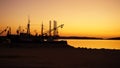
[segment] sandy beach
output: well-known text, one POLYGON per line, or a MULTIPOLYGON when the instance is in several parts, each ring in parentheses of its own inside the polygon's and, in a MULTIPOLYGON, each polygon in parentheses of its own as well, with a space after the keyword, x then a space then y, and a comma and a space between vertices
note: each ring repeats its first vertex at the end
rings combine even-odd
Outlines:
POLYGON ((120 50, 110 50, 98 49, 100 50, 94 49, 88 49, 80 48, 82 49, 65 48, 0 48, 0 68, 120 68, 120 50))

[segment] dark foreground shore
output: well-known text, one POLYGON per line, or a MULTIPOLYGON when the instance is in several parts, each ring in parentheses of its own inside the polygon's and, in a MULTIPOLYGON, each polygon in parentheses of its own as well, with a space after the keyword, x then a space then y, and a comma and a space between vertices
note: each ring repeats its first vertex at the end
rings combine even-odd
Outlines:
POLYGON ((87 49, 81 48, 77 49, 71 48, 0 48, 0 68, 120 68, 120 50, 112 50, 98 49, 100 50, 96 49, 87 49))

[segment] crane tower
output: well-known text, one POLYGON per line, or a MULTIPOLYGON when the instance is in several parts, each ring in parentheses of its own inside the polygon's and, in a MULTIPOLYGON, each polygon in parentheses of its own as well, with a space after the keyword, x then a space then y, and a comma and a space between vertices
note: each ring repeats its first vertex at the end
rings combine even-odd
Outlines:
POLYGON ((57 21, 54 20, 54 25, 53 23, 54 28, 53 26, 54 31, 53 32, 53 36, 58 36, 58 32, 57 25, 57 21))

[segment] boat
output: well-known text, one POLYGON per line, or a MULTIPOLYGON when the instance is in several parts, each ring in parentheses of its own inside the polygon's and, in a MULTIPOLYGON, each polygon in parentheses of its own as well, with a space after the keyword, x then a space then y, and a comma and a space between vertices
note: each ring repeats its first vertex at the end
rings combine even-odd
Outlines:
MULTIPOLYGON (((51 21, 49 21, 49 30, 46 32, 44 32, 43 27, 44 29, 43 24, 42 22, 41 29, 41 35, 37 35, 36 33, 36 35, 32 35, 30 32, 30 21, 28 18, 27 31, 28 32, 23 32, 21 31, 21 27, 18 28, 16 32, 18 33, 16 34, 11 34, 11 29, 9 26, 8 32, 7 29, 4 31, 7 31, 6 41, 5 39, 6 43, 6 47, 12 48, 10 47, 14 48, 12 47, 25 48, 39 48, 37 47, 46 48, 73 48, 73 47, 68 45, 67 41, 63 40, 58 40, 59 35, 58 34, 58 28, 61 28, 59 27, 63 28, 64 24, 62 24, 58 26, 57 25, 57 21, 54 20, 53 23, 54 21, 54 26, 52 30, 51 27, 51 21)), ((5 45, 4 43, 3 45, 5 45)))

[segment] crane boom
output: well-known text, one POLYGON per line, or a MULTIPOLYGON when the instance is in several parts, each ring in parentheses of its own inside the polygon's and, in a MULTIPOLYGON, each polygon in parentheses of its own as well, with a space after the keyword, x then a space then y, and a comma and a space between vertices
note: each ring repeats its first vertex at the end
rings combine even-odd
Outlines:
POLYGON ((7 28, 0 32, 0 35, 3 33, 7 31, 8 27, 7 28))
POLYGON ((61 28, 59 27, 63 28, 64 24, 62 24, 58 26, 57 27, 50 30, 43 34, 44 35, 55 30, 56 29, 61 28))
POLYGON ((56 29, 61 28, 59 27, 63 28, 64 24, 62 24, 58 26, 57 27, 50 30, 50 32, 51 32, 56 29))

